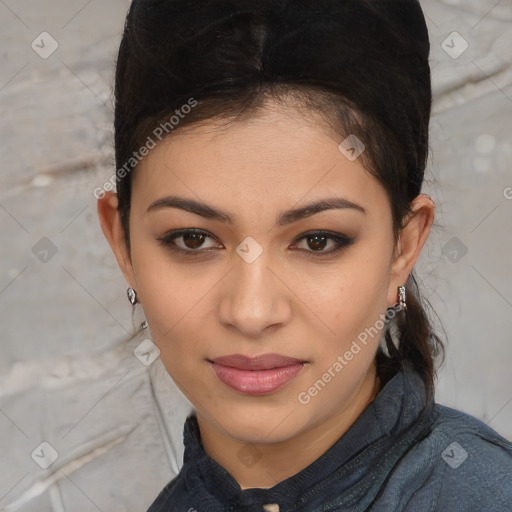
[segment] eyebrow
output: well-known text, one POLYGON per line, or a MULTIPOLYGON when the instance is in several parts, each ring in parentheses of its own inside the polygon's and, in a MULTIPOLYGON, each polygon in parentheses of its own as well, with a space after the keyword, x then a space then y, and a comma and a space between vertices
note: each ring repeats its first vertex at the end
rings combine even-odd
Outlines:
MULTIPOLYGON (((229 213, 199 201, 174 195, 163 197, 155 201, 148 207, 147 212, 159 210, 167 208, 178 208, 201 216, 205 218, 215 220, 227 224, 233 224, 233 218, 229 213)), ((353 202, 341 197, 333 197, 316 201, 301 207, 284 211, 279 214, 275 222, 279 226, 287 225, 320 212, 328 210, 343 209, 348 209, 357 211, 366 214, 366 210, 361 206, 353 202)))

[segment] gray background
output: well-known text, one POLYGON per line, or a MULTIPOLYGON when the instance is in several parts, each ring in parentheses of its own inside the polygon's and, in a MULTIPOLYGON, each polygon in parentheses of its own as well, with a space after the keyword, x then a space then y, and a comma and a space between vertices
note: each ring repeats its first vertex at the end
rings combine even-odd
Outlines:
MULTIPOLYGON (((0 174, 0 511, 143 511, 181 467, 183 422, 191 407, 164 371, 159 359, 147 367, 132 352, 150 333, 128 340, 133 329, 144 319, 140 309, 133 321, 125 293, 126 285, 98 223, 93 190, 113 174, 111 79, 128 0, 0 0, 0 143, 2 162, 0 174), (47 31, 59 46, 53 54, 43 59, 30 45, 43 54, 51 49, 51 40, 39 34, 47 31), (51 461, 57 457, 46 470, 39 466, 51 461)), ((437 202, 437 222, 416 268, 424 293, 440 316, 448 337, 447 360, 441 371, 436 399, 477 416, 507 438, 512 438, 512 274, 511 270, 512 170, 512 0, 422 1, 431 37, 431 62, 435 100, 431 128, 431 155, 425 191, 437 202)))

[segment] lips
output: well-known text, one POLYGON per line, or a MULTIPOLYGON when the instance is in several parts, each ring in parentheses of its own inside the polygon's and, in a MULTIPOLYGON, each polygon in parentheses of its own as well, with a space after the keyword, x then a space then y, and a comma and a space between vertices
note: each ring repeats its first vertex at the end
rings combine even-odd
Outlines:
POLYGON ((305 365, 306 361, 275 354, 267 354, 252 358, 238 354, 219 357, 209 361, 218 379, 231 389, 248 395, 261 395, 271 393, 282 387, 293 379, 305 365))

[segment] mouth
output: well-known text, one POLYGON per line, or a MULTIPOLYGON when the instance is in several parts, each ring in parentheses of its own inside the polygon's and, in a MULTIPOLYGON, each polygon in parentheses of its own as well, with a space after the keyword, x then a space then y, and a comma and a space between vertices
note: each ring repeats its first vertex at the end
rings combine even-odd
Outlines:
POLYGON ((232 389, 245 394, 260 395, 271 393, 281 388, 295 377, 305 365, 307 361, 276 354, 267 354, 251 358, 240 354, 219 357, 212 360, 208 360, 219 380, 232 389))

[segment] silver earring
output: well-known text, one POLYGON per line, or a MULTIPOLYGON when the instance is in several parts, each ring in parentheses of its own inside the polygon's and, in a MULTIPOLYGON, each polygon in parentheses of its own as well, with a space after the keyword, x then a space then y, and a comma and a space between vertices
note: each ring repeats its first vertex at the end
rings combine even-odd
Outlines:
POLYGON ((129 302, 133 305, 137 304, 137 295, 135 290, 131 287, 130 286, 127 290, 127 294, 129 302))
MULTIPOLYGON (((391 338, 392 342, 398 352, 400 346, 400 333, 395 323, 389 321, 396 316, 396 310, 405 312, 407 307, 406 302, 406 290, 405 286, 398 286, 398 302, 392 307, 388 308, 386 315, 386 322, 389 323, 388 331, 391 338)), ((385 331, 380 339, 380 347, 383 353, 388 357, 390 357, 390 355, 385 337, 385 331)))
POLYGON ((399 305, 402 310, 406 311, 407 307, 406 300, 406 290, 405 286, 401 285, 403 286, 398 286, 399 305))

